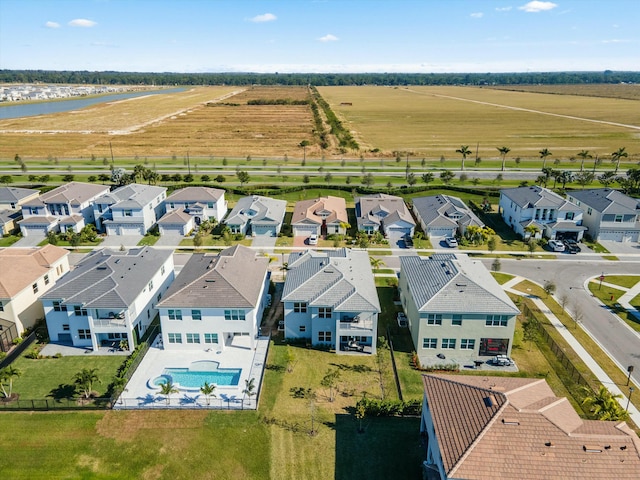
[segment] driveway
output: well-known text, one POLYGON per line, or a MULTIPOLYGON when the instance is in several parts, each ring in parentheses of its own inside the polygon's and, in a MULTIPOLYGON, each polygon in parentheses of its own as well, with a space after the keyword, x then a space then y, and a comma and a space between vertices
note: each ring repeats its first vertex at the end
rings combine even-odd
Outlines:
POLYGON ((132 247, 136 246, 142 240, 143 236, 141 235, 113 235, 109 236, 106 236, 99 246, 104 247, 120 247, 122 244, 126 247, 132 247))
POLYGON ((253 237, 252 242, 252 247, 267 248, 271 248, 275 247, 277 237, 266 235, 261 235, 253 237))
POLYGON ((640 243, 636 242, 626 242, 604 241, 599 241, 600 244, 613 254, 640 254, 640 243))
POLYGON ((177 234, 165 234, 160 236, 154 246, 163 247, 177 247, 180 243, 185 237, 181 235, 177 234))
POLYGON ((13 244, 12 247, 35 247, 46 238, 40 235, 33 235, 33 234, 22 238, 13 244))

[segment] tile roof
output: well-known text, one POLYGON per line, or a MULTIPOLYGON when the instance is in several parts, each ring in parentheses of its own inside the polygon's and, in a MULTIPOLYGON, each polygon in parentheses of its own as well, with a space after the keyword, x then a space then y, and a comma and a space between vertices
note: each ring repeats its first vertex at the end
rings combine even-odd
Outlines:
POLYGON ((452 196, 439 194, 434 196, 420 197, 413 199, 413 207, 427 227, 443 227, 447 226, 456 227, 460 224, 465 226, 474 225, 484 227, 484 224, 460 198, 452 196))
POLYGON ((147 286, 153 277, 173 254, 172 250, 162 250, 149 247, 142 247, 123 252, 114 250, 104 249, 92 252, 88 255, 70 272, 63 276, 53 288, 42 297, 48 299, 60 299, 68 305, 82 305, 88 308, 128 308, 135 299, 147 286))
POLYGON ((500 190, 500 193, 511 200, 523 209, 536 208, 554 208, 560 211, 580 211, 581 209, 575 204, 565 199, 551 190, 537 186, 527 186, 525 187, 520 187, 500 190))
POLYGON ((465 254, 435 254, 427 258, 414 255, 400 257, 401 269, 401 275, 405 276, 418 310, 436 313, 449 313, 468 312, 494 314, 506 314, 513 315, 519 313, 518 309, 509 298, 501 287, 479 261, 472 260, 465 254))
POLYGON ((346 202, 344 198, 331 196, 327 196, 312 200, 298 201, 295 205, 291 223, 293 225, 300 223, 311 223, 319 225, 323 224, 323 218, 318 215, 318 212, 325 211, 330 212, 326 218, 326 223, 330 223, 343 222, 348 223, 348 218, 346 208, 346 202))
POLYGON ((244 224, 249 221, 253 224, 260 225, 278 225, 282 223, 285 215, 287 203, 285 200, 281 200, 255 195, 240 198, 224 223, 233 225, 244 224))
POLYGON ((199 202, 218 201, 224 194, 226 190, 206 187, 187 187, 175 191, 165 200, 168 202, 174 201, 185 202, 199 202))
POLYGON ((109 192, 110 188, 108 186, 77 182, 69 182, 39 196, 39 198, 23 204, 28 206, 33 205, 33 206, 51 203, 62 203, 74 205, 78 205, 83 203, 102 194, 109 192))
POLYGON ((46 245, 40 248, 21 248, 13 247, 0 250, 0 298, 11 298, 24 289, 30 286, 38 279, 45 275, 50 269, 53 264, 70 253, 67 250, 53 245, 46 245))
POLYGON ((640 440, 625 423, 581 420, 566 399, 556 397, 544 380, 507 377, 486 377, 459 375, 424 375, 423 385, 446 473, 449 478, 539 480, 552 478, 617 479, 637 479, 640 471, 640 440), (595 446, 595 452, 588 451, 591 445, 595 446))
POLYGON ((193 254, 157 306, 165 308, 179 307, 226 308, 255 308, 260 301, 260 292, 264 283, 269 261, 267 257, 257 255, 253 250, 243 246, 237 245, 222 251, 219 255, 205 254, 193 254))
POLYGON ((405 203, 403 198, 382 193, 377 194, 355 198, 358 229, 361 230, 362 226, 371 224, 380 225, 384 221, 385 225, 389 226, 401 220, 415 227, 415 223, 405 203))
POLYGON ((14 187, 0 187, 0 204, 6 203, 7 204, 15 203, 18 204, 21 200, 39 192, 38 190, 22 188, 14 187))
POLYGON ((97 198, 94 203, 101 204, 111 205, 119 208, 141 208, 145 206, 168 189, 161 187, 134 183, 122 186, 108 193, 97 198))
POLYGON ((187 225, 194 218, 183 210, 173 210, 168 212, 159 219, 157 223, 160 225, 187 225))
POLYGON ((294 301, 304 302, 317 306, 327 306, 332 308, 336 311, 381 311, 368 254, 364 251, 347 250, 343 248, 335 251, 325 252, 310 250, 290 254, 286 279, 282 299, 289 302, 294 301))
POLYGON ((566 193, 573 198, 601 213, 606 211, 611 213, 632 214, 640 214, 640 200, 628 196, 616 190, 608 188, 603 188, 599 189, 581 190, 570 191, 566 193))

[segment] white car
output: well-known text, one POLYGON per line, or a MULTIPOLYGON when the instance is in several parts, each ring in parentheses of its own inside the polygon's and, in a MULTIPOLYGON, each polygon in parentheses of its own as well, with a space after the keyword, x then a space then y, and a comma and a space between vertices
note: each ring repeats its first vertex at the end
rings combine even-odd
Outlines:
POLYGON ((564 244, 560 241, 556 240, 548 240, 548 245, 551 250, 555 252, 564 252, 565 248, 564 244))
POLYGON ((309 245, 317 245, 318 241, 318 236, 317 234, 313 234, 309 237, 308 241, 309 245))
POLYGON ((445 240, 445 244, 446 242, 447 246, 453 248, 458 246, 458 243, 455 237, 446 237, 445 240))

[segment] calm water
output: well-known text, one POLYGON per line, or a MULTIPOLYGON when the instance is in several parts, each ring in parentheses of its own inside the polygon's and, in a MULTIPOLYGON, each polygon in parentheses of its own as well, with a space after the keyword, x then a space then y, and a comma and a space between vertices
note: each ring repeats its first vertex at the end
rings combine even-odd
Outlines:
POLYGON ((48 114, 77 110, 91 105, 130 98, 145 96, 152 94, 159 94, 174 93, 184 91, 185 87, 168 89, 153 91, 135 92, 107 95, 91 98, 78 98, 67 100, 61 100, 48 102, 46 101, 28 104, 7 104, 0 107, 0 119, 8 119, 48 114))
MULTIPOLYGON (((206 382, 219 385, 238 385, 242 369, 220 369, 213 371, 192 371, 187 368, 165 368, 163 374, 170 375, 173 381, 183 387, 193 388, 200 387, 206 382)), ((156 382, 163 383, 167 380, 160 378, 156 382)))

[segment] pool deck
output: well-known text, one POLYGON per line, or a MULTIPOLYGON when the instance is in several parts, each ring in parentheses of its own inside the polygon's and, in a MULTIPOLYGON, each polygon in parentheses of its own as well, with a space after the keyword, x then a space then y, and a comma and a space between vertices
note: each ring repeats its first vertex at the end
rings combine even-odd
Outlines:
POLYGON ((165 350, 157 340, 150 348, 121 395, 114 405, 113 409, 147 409, 182 408, 199 409, 203 408, 220 409, 256 409, 260 392, 270 337, 258 337, 254 349, 249 348, 246 338, 239 338, 238 341, 221 351, 217 348, 197 350, 165 350), (163 373, 164 368, 188 368, 192 362, 205 360, 219 362, 219 368, 242 368, 238 386, 216 386, 214 394, 209 400, 197 389, 182 390, 170 396, 169 401, 159 393, 159 387, 150 388, 151 381, 163 373), (245 380, 255 378, 255 395, 249 398, 241 392, 246 388, 245 380))

